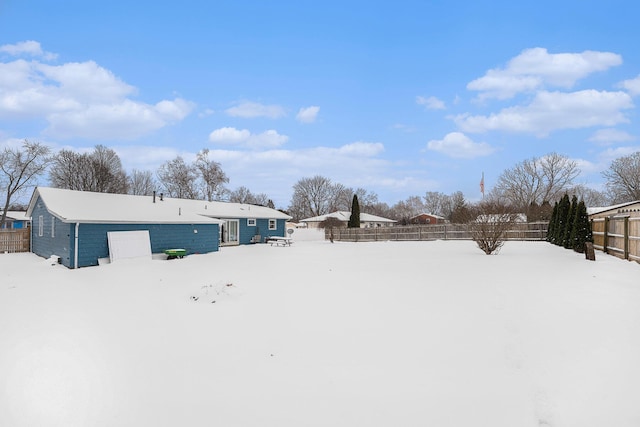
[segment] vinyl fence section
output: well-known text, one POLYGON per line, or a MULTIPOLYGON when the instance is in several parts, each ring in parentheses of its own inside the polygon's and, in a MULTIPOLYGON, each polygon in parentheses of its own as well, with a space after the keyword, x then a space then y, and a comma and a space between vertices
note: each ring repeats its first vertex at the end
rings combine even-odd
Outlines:
POLYGON ((30 248, 30 229, 5 230, 0 230, 0 254, 6 253, 29 252, 30 248))
MULTIPOLYGON (((332 232, 334 241, 349 241, 353 242, 366 241, 406 241, 441 240, 471 240, 471 231, 468 224, 440 224, 439 225, 401 226, 369 228, 341 228, 325 229, 325 239, 330 239, 332 232)), ((506 240, 530 240, 535 241, 546 240, 548 226, 548 222, 536 222, 532 223, 517 223, 507 232, 506 240)))
POLYGON ((592 220, 592 229, 594 244, 594 248, 623 259, 632 260, 640 262, 640 217, 610 217, 606 218, 598 218, 592 220))

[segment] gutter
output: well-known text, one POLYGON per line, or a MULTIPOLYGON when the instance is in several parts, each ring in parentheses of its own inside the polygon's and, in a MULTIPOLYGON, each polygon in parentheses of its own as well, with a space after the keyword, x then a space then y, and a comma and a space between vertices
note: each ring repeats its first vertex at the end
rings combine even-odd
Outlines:
POLYGON ((79 235, 78 237, 79 231, 79 227, 80 223, 76 222, 75 226, 74 247, 74 269, 78 269, 78 247, 79 235))

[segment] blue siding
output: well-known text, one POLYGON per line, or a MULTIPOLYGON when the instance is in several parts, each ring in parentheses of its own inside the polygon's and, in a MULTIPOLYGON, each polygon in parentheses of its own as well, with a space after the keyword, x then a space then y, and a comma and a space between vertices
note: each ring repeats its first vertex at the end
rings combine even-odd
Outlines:
POLYGON ((65 223, 56 218, 49 213, 39 197, 32 213, 32 225, 31 230, 32 242, 31 251, 41 257, 48 258, 53 255, 59 256, 63 265, 68 267, 72 267, 73 259, 73 254, 74 224, 65 223), (54 235, 52 238, 51 231, 52 223, 54 223, 54 235), (42 220, 42 236, 39 235, 41 224, 42 220))
MULTIPOLYGON (((148 230, 150 235, 152 253, 161 253, 164 249, 177 248, 187 249, 187 254, 214 252, 218 250, 219 236, 219 224, 99 224, 81 223, 79 227, 78 252, 78 266, 82 267, 86 266, 97 265, 99 258, 105 258, 109 256, 107 236, 107 231, 119 231, 148 230)), ((32 213, 32 252, 46 258, 55 255, 60 256, 62 264, 70 268, 74 267, 75 245, 75 223, 66 223, 52 216, 47 210, 43 202, 38 198, 32 213), (42 216, 42 236, 39 235, 40 227, 40 216, 42 216), (54 236, 51 235, 51 225, 54 221, 54 236)))
POLYGON ((188 254, 213 252, 218 250, 219 234, 219 226, 215 224, 80 224, 79 231, 79 250, 78 263, 79 267, 97 265, 99 258, 105 258, 109 256, 107 235, 107 231, 120 231, 149 230, 152 253, 162 253, 165 249, 178 248, 186 249, 188 254))
POLYGON ((249 244, 254 235, 261 235, 261 241, 264 242, 265 237, 276 236, 284 237, 286 232, 285 227, 286 221, 283 219, 276 220, 276 230, 269 230, 269 218, 256 218, 256 226, 248 226, 248 219, 244 218, 239 219, 240 225, 240 244, 249 244))
POLYGON ((248 244, 252 243, 253 237, 257 235, 263 236, 260 228, 258 225, 258 221, 256 221, 256 226, 248 226, 248 219, 244 218, 239 218, 239 244, 248 244))
POLYGON ((265 237, 274 236, 285 236, 286 231, 285 229, 286 221, 282 219, 275 220, 277 226, 275 230, 269 230, 269 218, 251 218, 256 220, 256 226, 249 226, 248 223, 249 219, 245 218, 224 218, 224 220, 232 221, 237 220, 239 224, 239 237, 238 242, 240 245, 251 244, 254 236, 259 235, 261 242, 264 242, 265 237))

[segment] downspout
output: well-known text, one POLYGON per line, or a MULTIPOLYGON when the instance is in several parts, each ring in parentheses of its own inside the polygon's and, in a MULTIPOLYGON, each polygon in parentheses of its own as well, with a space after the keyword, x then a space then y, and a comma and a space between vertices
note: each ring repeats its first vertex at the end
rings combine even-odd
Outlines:
POLYGON ((78 237, 79 231, 79 227, 80 223, 76 222, 75 226, 74 247, 74 269, 78 268, 78 247, 79 235, 78 237))

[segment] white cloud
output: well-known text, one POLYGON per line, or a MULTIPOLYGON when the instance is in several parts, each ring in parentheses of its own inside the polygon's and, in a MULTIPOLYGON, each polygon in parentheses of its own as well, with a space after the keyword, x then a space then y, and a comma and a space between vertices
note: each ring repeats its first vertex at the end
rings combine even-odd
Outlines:
POLYGON ((623 142, 632 141, 636 139, 634 136, 626 132, 613 128, 608 128, 604 129, 601 129, 595 132, 589 139, 590 141, 602 144, 609 144, 617 142, 623 142))
POLYGON ((351 156, 372 157, 378 155, 384 151, 384 145, 381 143, 357 142, 347 144, 337 149, 338 153, 341 154, 351 156))
POLYGON ((432 96, 427 98, 420 96, 416 96, 416 102, 418 105, 422 105, 426 108, 432 110, 442 110, 446 109, 445 103, 436 97, 432 96))
POLYGON ((640 76, 639 74, 636 78, 632 79, 626 80, 620 83, 619 86, 625 89, 633 96, 635 96, 640 95, 640 76))
MULTIPOLYGON (((30 61, 19 59, 12 62, 0 62, 0 115, 17 119, 42 119, 49 123, 44 134, 60 138, 80 137, 90 139, 130 139, 138 137, 184 119, 194 108, 193 103, 179 98, 172 100, 162 100, 153 105, 130 99, 136 92, 136 88, 122 81, 111 72, 92 61, 54 65, 45 64, 36 60, 30 61)), ((22 50, 38 52, 39 45, 30 44, 22 46, 22 50)), ((18 46, 12 51, 20 51, 18 46)))
POLYGON ((576 82, 592 73, 606 70, 611 67, 622 64, 622 59, 620 55, 608 52, 586 51, 579 53, 568 53, 550 54, 545 48, 535 48, 525 50, 519 55, 511 59, 505 68, 490 69, 483 77, 474 80, 467 85, 467 89, 481 92, 479 99, 497 98, 502 99, 508 99, 522 92, 530 92, 547 86, 554 87, 571 88, 576 82))
POLYGON ((265 105, 253 102, 243 102, 224 111, 230 116, 235 117, 249 118, 264 117, 274 119, 280 118, 286 116, 284 108, 278 105, 265 105))
POLYGON ((205 109, 198 114, 198 117, 203 118, 215 114, 215 110, 208 108, 206 109, 205 109))
POLYGON ((479 115, 473 116, 467 114, 455 116, 454 120, 463 131, 477 133, 493 130, 533 133, 539 136, 545 136, 556 130, 586 128, 596 126, 614 126, 628 121, 622 110, 633 108, 633 103, 630 96, 623 92, 613 92, 590 90, 569 93, 540 91, 528 106, 517 106, 503 109, 499 113, 486 116, 479 115))
POLYGON ((255 149, 264 148, 273 148, 278 147, 284 144, 288 141, 288 136, 279 134, 276 130, 268 130, 259 134, 252 134, 248 129, 239 130, 232 127, 224 127, 211 132, 209 136, 209 141, 218 144, 228 144, 255 149))
POLYGON ((170 124, 183 119, 192 109, 191 103, 181 99, 176 99, 172 101, 162 101, 154 106, 125 99, 117 104, 95 104, 82 109, 49 114, 48 119, 50 126, 45 130, 46 134, 62 138, 80 137, 91 139, 133 139, 149 133, 170 124))
POLYGON ((299 112, 297 113, 296 118, 299 122, 304 123, 313 123, 316 119, 320 109, 320 107, 316 106, 312 106, 304 108, 300 108, 299 112))
POLYGON ((47 60, 51 60, 55 59, 58 55, 52 53, 43 51, 39 42, 34 41, 30 40, 31 41, 25 41, 14 44, 7 44, 0 46, 0 53, 4 52, 10 55, 15 56, 26 55, 34 57, 41 57, 47 60))
POLYGON ((488 155, 495 151, 490 145, 484 142, 477 143, 468 137, 464 133, 458 132, 451 132, 445 136, 442 140, 432 140, 427 143, 427 149, 438 152, 454 158, 474 158, 488 155))
POLYGON ((249 148, 273 148, 278 147, 285 144, 289 140, 288 136, 279 134, 276 130, 268 130, 262 133, 253 135, 249 138, 248 143, 249 148))
POLYGON ((110 71, 91 61, 80 63, 67 63, 57 66, 42 64, 37 64, 34 71, 42 76, 45 81, 55 82, 63 95, 83 103, 90 103, 97 102, 101 103, 117 101, 136 93, 136 88, 123 82, 110 71))
POLYGON ((239 130, 235 128, 231 127, 224 127, 215 130, 210 133, 209 138, 210 142, 219 143, 241 143, 247 140, 251 135, 250 131, 246 130, 239 130))

